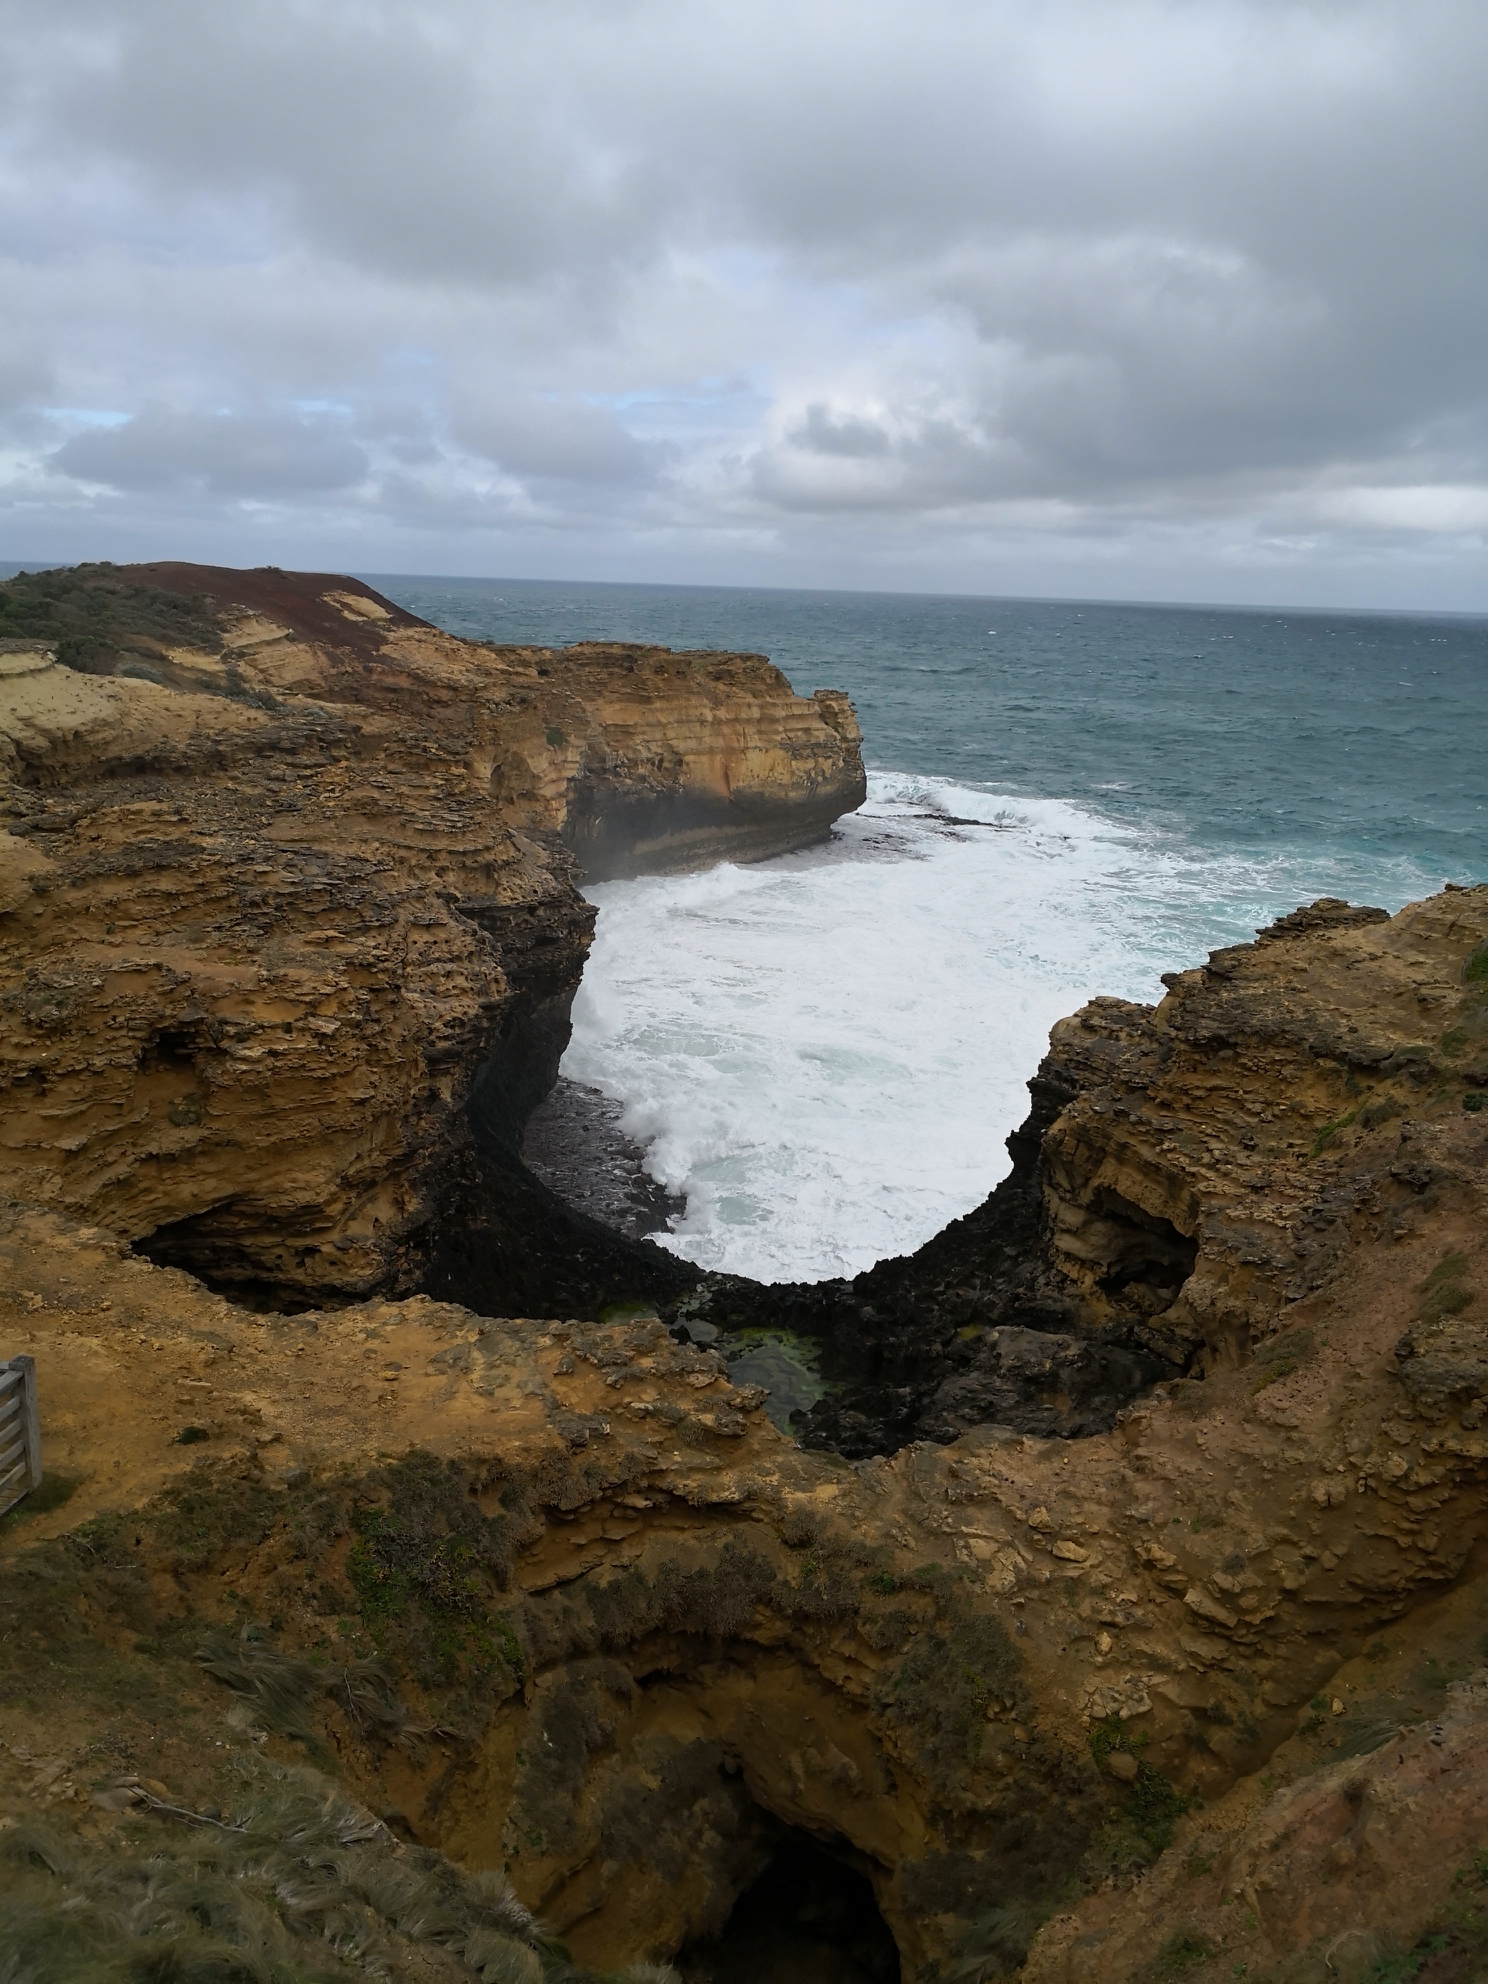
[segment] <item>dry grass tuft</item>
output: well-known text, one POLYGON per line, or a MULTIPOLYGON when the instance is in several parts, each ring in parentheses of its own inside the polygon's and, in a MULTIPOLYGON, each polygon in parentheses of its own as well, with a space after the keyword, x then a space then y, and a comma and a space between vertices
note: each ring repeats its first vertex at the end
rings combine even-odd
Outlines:
POLYGON ((579 1984, 585 1977, 517 1899, 501 1875, 466 1875, 438 1853, 399 1844, 383 1824, 336 1790, 303 1772, 290 1773, 228 1818, 173 1821, 159 1812, 129 1825, 135 1836, 127 1849, 101 1850, 49 1828, 19 1825, 0 1833, 0 1984, 321 1984, 361 1976, 396 1984, 440 1976, 492 1984, 579 1984))

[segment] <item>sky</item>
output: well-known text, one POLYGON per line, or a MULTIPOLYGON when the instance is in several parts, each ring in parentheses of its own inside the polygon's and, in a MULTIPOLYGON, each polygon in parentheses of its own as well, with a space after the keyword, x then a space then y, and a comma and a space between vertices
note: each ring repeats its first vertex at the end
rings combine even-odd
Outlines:
POLYGON ((236 0, 0 0, 0 559, 171 558, 343 570, 1488 611, 1488 7, 1474 0, 236 0))

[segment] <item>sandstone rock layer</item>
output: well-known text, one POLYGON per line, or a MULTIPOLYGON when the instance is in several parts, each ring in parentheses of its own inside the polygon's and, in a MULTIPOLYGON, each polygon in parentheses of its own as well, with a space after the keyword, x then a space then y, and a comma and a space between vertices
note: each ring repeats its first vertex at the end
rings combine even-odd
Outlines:
POLYGON ((463 1179, 474 1201, 499 1196, 500 1180, 468 1180, 472 1152, 514 1156, 524 1115, 551 1083, 593 923, 580 876, 766 854, 819 836, 863 795, 857 726, 844 696, 799 697, 763 657, 592 645, 556 652, 468 643, 443 635, 351 579, 165 565, 48 575, 2 587, 6 652, 0 655, 0 959, 5 1099, 0 1188, 106 1225, 220 1281, 256 1285, 280 1303, 417 1285, 463 1179))
POLYGON ((695 1954, 770 1858, 816 1841, 868 1883, 911 1984, 1256 1979, 1477 1975, 1483 1961, 1488 1579, 1488 888, 1450 890, 1395 915, 1323 901, 1172 980, 1156 1008, 1099 999, 1055 1029, 1006 1183, 922 1251, 846 1284, 768 1290, 670 1269, 667 1317, 599 1323, 554 1294, 546 1313, 469 1298, 486 1260, 547 1247, 515 1161, 515 1127, 550 1076, 590 928, 574 870, 764 848, 770 834, 808 832, 855 787, 856 739, 840 702, 800 702, 755 658, 487 650, 447 640, 350 581, 162 569, 94 575, 0 613, 6 820, 0 1347, 36 1359, 48 1486, 0 1523, 8 1611, 0 1673, 0 1857, 68 1889, 47 1921, 75 1922, 85 1869, 143 1849, 166 1865, 173 1825, 248 1836, 261 1795, 319 1799, 342 1833, 278 1915, 403 1977, 557 1982, 574 1971, 528 1908, 592 1971, 695 1954), (787 1326, 816 1336, 832 1387, 793 1443, 704 1339, 721 1323, 787 1326), (380 1852, 376 1910, 349 1854, 380 1852), (519 1215, 482 1226, 501 1191, 519 1215))

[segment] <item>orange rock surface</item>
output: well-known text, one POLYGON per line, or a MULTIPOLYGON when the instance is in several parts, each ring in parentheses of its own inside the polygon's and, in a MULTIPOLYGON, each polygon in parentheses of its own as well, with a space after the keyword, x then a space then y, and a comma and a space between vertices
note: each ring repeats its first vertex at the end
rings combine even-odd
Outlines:
MULTIPOLYGON (((99 677, 6 651, 11 767, 0 1345, 36 1359, 49 1484, 0 1523, 0 1559, 15 1621, 0 1638, 0 1820, 68 1822, 83 1853, 125 1854, 130 1826, 216 1812, 319 1761, 401 1844, 509 1878, 592 1969, 695 1952, 771 1854, 806 1835, 867 1877, 910 1979, 1101 1981, 1366 1978, 1380 1962, 1480 1959, 1488 1585, 1482 1555, 1488 1464, 1488 889, 1450 890, 1391 917, 1322 902, 1175 979, 1156 1008, 1101 999, 1056 1028, 1008 1188, 917 1256, 821 1298, 876 1309, 883 1365, 920 1358, 909 1407, 943 1432, 854 1460, 797 1447, 714 1352, 678 1342, 658 1319, 493 1318, 398 1289, 442 1189, 441 1154, 522 999, 528 1052, 580 966, 587 929, 570 866, 587 833, 581 764, 619 766, 654 799, 748 750, 794 791, 852 755, 837 705, 800 705, 748 660, 490 655, 431 634, 345 581, 300 581, 299 606, 249 601, 213 656, 182 645, 99 677), (1056 1327, 1072 1346, 1139 1350, 1157 1379, 1085 1438, 1018 1431, 986 1403, 1010 1395, 1007 1346, 1056 1327), (293 1313, 241 1304, 131 1248, 167 1220, 197 1220, 214 1259, 298 1291, 293 1313), (677 726, 675 758, 640 767, 640 709, 677 726), (744 704, 742 678, 780 720, 746 746, 744 704)), ((398 1925, 389 1976, 468 1976, 398 1925)), ((674 853, 717 830, 674 818, 674 853)))
POLYGON ((480 646, 439 633, 350 579, 165 566, 83 569, 95 625, 125 624, 114 645, 62 666, 45 645, 0 656, 0 1078, 5 1092, 0 1188, 142 1240, 165 1231, 175 1256, 215 1276, 310 1298, 416 1285, 437 1206, 468 1140, 467 1109, 498 1142, 552 1078, 593 923, 580 875, 763 855, 819 836, 863 795, 856 722, 844 696, 799 697, 764 658, 591 645, 559 652, 480 646), (198 646, 172 645, 168 606, 190 593, 198 646), (141 599, 165 634, 130 631, 141 599))

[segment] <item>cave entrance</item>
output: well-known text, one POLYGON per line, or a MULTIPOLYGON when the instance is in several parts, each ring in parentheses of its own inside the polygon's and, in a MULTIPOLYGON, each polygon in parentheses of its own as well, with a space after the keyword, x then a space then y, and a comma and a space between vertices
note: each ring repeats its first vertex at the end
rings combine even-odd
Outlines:
POLYGON ((714 1937, 688 1944, 673 1961, 685 1984, 900 1984, 900 1961, 895 1941, 878 1907, 871 1880, 853 1863, 845 1846, 836 1850, 801 1830, 782 1829, 766 1867, 739 1897, 723 1929, 714 1937))

